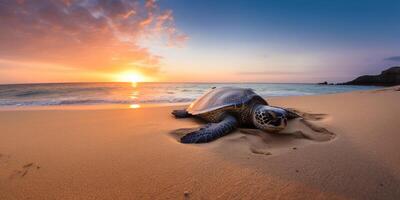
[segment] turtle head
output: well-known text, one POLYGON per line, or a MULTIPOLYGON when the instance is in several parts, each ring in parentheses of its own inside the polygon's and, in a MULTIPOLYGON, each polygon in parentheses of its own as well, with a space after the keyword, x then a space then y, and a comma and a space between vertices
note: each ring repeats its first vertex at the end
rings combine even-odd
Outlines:
POLYGON ((278 132, 286 127, 287 123, 286 111, 283 109, 269 106, 265 105, 257 105, 254 110, 253 109, 252 116, 253 124, 258 128, 264 131, 271 132, 278 132))

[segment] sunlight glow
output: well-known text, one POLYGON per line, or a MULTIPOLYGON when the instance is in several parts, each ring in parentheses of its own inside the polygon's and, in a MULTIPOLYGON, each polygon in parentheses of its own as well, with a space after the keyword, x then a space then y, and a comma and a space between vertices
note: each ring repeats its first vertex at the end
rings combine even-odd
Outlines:
POLYGON ((143 82, 147 81, 147 78, 143 75, 141 73, 129 71, 130 72, 124 72, 120 74, 117 75, 117 81, 120 82, 129 82, 134 83, 143 82))
POLYGON ((129 107, 133 109, 136 109, 142 107, 138 104, 131 104, 129 107))

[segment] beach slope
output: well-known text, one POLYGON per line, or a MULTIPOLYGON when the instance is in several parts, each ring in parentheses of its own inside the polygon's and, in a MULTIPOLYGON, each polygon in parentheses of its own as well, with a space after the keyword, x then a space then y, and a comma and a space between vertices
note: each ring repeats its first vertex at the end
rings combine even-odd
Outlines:
POLYGON ((178 143, 177 138, 190 128, 197 128, 203 123, 193 119, 174 119, 169 112, 180 107, 153 107, 133 109, 63 110, 24 110, 0 111, 0 199, 277 199, 400 199, 400 87, 393 87, 380 90, 355 92, 330 95, 274 98, 267 100, 273 105, 291 108, 303 115, 305 120, 292 120, 282 135, 267 134, 251 129, 240 129, 229 135, 209 144, 191 145, 178 143))

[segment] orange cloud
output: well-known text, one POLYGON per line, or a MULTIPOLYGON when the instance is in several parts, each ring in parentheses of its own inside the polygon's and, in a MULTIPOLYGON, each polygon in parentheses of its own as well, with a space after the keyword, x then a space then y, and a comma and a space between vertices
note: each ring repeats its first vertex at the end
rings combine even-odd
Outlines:
POLYGON ((147 74, 157 74, 160 66, 161 57, 154 55, 145 47, 139 45, 140 39, 152 37, 163 38, 166 45, 176 44, 178 46, 188 38, 176 30, 171 10, 164 11, 159 8, 154 0, 149 0, 144 3, 140 1, 122 0, 106 1, 94 0, 86 1, 64 0, 36 0, 34 1, 11 1, 0 4, 0 59, 22 62, 49 63, 87 70, 92 70, 104 72, 111 72, 132 68, 147 74))

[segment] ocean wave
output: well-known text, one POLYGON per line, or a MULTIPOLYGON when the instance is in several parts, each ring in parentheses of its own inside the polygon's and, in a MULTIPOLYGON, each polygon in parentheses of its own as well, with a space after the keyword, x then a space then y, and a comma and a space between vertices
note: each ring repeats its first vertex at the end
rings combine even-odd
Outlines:
POLYGON ((78 96, 81 94, 85 94, 108 93, 117 91, 119 92, 124 91, 129 92, 133 88, 128 84, 100 84, 86 83, 88 84, 80 83, 74 84, 68 83, 70 84, 34 84, 12 85, 0 85, 0 100, 6 98, 16 97, 17 98, 25 98, 45 96, 53 96, 53 97, 58 95, 63 96, 78 96))
MULTIPOLYGON (((35 84, 13 85, 0 85, 0 106, 45 106, 68 105, 86 105, 109 104, 147 104, 170 103, 188 103, 193 101, 212 87, 218 87, 227 86, 233 84, 206 84, 170 83, 144 83, 140 84, 135 87, 128 83, 69 83, 67 84, 35 84)), ((254 89, 260 96, 268 98, 274 96, 297 96, 345 92, 349 91, 367 89, 372 89, 375 87, 361 86, 324 86, 308 84, 234 84, 234 86, 254 89)))
POLYGON ((92 99, 70 100, 48 100, 26 101, 1 101, 0 99, 0 106, 46 106, 69 105, 87 105, 110 104, 146 104, 169 103, 180 103, 191 102, 195 99, 191 98, 174 98, 170 99, 159 99, 137 100, 114 100, 96 99, 92 99))
POLYGON ((26 91, 18 92, 13 96, 18 97, 27 97, 34 96, 38 95, 49 94, 49 91, 39 90, 35 90, 37 91, 26 91))

